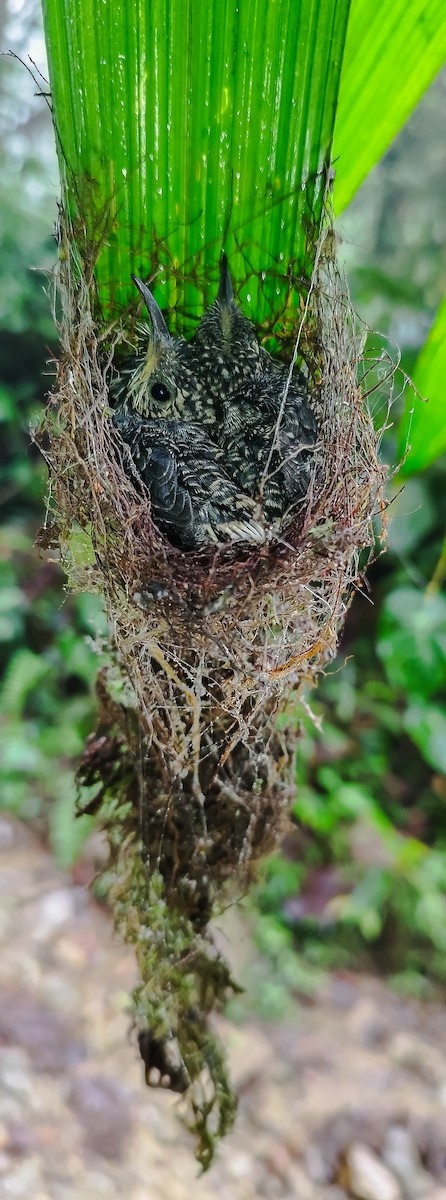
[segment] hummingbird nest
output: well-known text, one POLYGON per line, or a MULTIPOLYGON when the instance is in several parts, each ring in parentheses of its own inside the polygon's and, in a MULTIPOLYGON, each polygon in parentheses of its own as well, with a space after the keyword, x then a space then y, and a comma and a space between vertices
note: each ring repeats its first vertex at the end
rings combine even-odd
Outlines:
POLYGON ((214 1140, 231 1126, 236 1109, 219 1043, 208 1018, 237 986, 215 945, 207 923, 228 901, 227 880, 245 888, 257 860, 276 845, 292 798, 296 708, 334 657, 346 613, 376 538, 375 518, 382 516, 384 470, 378 459, 378 439, 359 380, 364 344, 334 263, 321 240, 315 270, 286 338, 307 380, 309 402, 318 424, 307 491, 290 518, 261 545, 231 544, 186 551, 171 544, 152 519, 150 498, 131 475, 122 442, 112 423, 110 383, 117 352, 131 335, 131 320, 100 329, 92 312, 92 266, 80 258, 72 230, 62 223, 61 251, 55 276, 61 344, 57 375, 39 437, 50 472, 49 510, 52 522, 45 535, 58 541, 70 588, 102 593, 109 623, 110 641, 98 682, 99 710, 97 730, 88 740, 79 771, 80 812, 98 812, 111 847, 107 876, 117 930, 134 945, 141 978, 133 994, 134 1023, 148 1081, 185 1095, 188 1122, 198 1138, 197 1156, 205 1168, 212 1159, 214 1140))

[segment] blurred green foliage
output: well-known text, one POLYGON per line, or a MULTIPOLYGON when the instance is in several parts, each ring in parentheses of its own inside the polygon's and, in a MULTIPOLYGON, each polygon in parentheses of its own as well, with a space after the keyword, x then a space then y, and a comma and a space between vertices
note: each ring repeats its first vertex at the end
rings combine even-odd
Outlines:
MULTIPOLYGON (((446 517, 444 473, 439 465, 400 493, 406 500, 406 516, 401 511, 390 530, 391 548, 394 528, 396 548, 369 573, 374 605, 358 596, 348 619, 340 656, 323 679, 311 703, 314 720, 308 715, 301 721, 296 770, 297 789, 292 814, 295 830, 285 843, 285 857, 277 854, 266 866, 258 891, 258 903, 270 926, 272 916, 281 923, 309 967, 314 965, 316 986, 321 968, 364 967, 391 972, 399 985, 420 989, 425 976, 446 983, 446 597, 437 581, 446 517), (430 517, 429 523, 412 521, 411 496, 430 517)), ((261 917, 260 938, 265 937, 261 917)))
POLYGON ((5 520, 0 529, 0 664, 2 671, 0 690, 1 805, 24 819, 32 819, 45 837, 49 837, 58 861, 67 867, 75 861, 91 825, 87 818, 74 820, 74 771, 86 737, 91 730, 94 718, 94 683, 97 667, 97 657, 93 650, 105 628, 100 600, 93 596, 65 597, 61 571, 33 546, 36 529, 34 492, 36 481, 34 476, 29 486, 21 486, 19 515, 5 520))
MULTIPOLYGON (((70 865, 76 859, 91 823, 88 818, 74 819, 74 772, 85 738, 92 728, 95 707, 94 692, 97 658, 92 647, 105 625, 97 597, 65 595, 63 573, 33 542, 45 516, 46 468, 29 435, 38 420, 53 373, 52 363, 58 348, 49 300, 45 294, 47 271, 54 259, 54 244, 49 232, 51 223, 43 220, 41 205, 37 203, 35 218, 29 220, 27 194, 10 160, 10 175, 4 173, 1 198, 0 375, 0 728, 1 806, 34 823, 49 840, 60 863, 70 865)), ((25 171, 32 177, 32 164, 28 158, 25 171)), ((42 163, 34 166, 40 179, 43 169, 42 163)))

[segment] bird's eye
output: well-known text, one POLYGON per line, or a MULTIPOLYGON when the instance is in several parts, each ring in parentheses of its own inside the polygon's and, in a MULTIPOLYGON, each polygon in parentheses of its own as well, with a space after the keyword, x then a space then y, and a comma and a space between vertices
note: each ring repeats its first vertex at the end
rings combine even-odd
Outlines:
POLYGON ((169 390, 167 386, 161 382, 155 382, 151 388, 151 394, 154 399, 158 402, 165 402, 170 398, 170 394, 169 390))

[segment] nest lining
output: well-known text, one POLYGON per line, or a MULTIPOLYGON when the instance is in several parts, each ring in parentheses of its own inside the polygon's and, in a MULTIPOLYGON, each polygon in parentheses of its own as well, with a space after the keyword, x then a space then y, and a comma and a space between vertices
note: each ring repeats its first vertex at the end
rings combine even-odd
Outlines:
POLYGON ((104 597, 115 663, 99 676, 99 727, 87 746, 79 781, 96 793, 82 811, 99 809, 109 837, 116 922, 124 937, 136 945, 143 982, 133 997, 141 1051, 178 1064, 165 1072, 170 1086, 202 1080, 203 1067, 210 1071, 211 1091, 191 1092, 192 1120, 205 1166, 212 1154, 207 1140, 213 1111, 216 1132, 224 1132, 233 1109, 220 1051, 208 1032, 207 1014, 222 1001, 234 983, 215 955, 207 926, 224 881, 237 872, 249 877, 252 863, 277 841, 290 798, 294 737, 288 730, 278 732, 277 719, 292 695, 301 696, 333 659, 349 603, 361 580, 362 556, 374 543, 374 517, 383 513, 384 468, 378 461, 378 439, 357 379, 363 344, 334 262, 324 259, 313 277, 300 326, 298 352, 309 376, 311 402, 319 426, 309 493, 288 524, 263 547, 240 546, 185 552, 170 545, 151 520, 150 501, 130 478, 125 453, 111 422, 109 386, 114 356, 124 335, 121 327, 103 331, 96 327, 91 308, 91 280, 77 256, 73 231, 61 221, 63 253, 55 282, 62 309, 60 328, 62 348, 56 382, 43 425, 51 483, 50 503, 71 588, 100 591, 104 597), (116 667, 130 686, 116 699, 116 667), (148 955, 147 931, 159 928, 148 955))

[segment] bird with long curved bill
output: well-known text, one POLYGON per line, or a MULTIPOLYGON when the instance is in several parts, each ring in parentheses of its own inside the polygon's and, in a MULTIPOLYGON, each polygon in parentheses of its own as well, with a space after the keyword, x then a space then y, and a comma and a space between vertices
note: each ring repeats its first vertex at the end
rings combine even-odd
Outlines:
POLYGON ((137 486, 142 484, 150 494, 153 518, 172 542, 185 549, 196 549, 217 544, 246 542, 259 545, 265 540, 265 529, 256 516, 256 507, 252 498, 244 494, 225 468, 223 450, 212 436, 216 431, 215 408, 206 386, 197 379, 189 363, 187 344, 184 339, 171 337, 161 311, 147 285, 137 277, 133 277, 147 307, 150 323, 143 327, 143 342, 141 350, 124 361, 111 389, 116 404, 112 420, 128 450, 122 461, 137 486))

